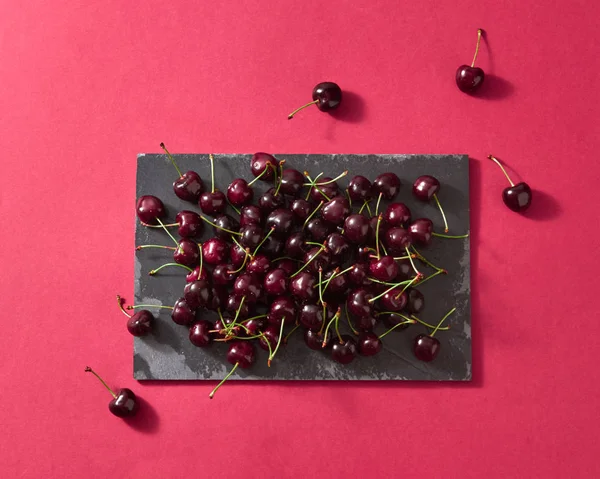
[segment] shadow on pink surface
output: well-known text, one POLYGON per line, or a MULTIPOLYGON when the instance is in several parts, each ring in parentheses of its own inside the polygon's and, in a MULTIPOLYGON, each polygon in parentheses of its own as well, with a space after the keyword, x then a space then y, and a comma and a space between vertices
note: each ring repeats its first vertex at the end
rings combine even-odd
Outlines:
POLYGON ((365 103, 362 97, 355 93, 350 91, 343 91, 342 101, 338 109, 331 111, 331 115, 336 119, 342 121, 356 123, 362 121, 365 117, 365 103))
POLYGON ((487 74, 479 91, 473 96, 486 100, 502 100, 508 98, 513 94, 515 89, 512 83, 498 76, 491 74, 487 74))
POLYGON ((531 207, 522 214, 527 218, 539 221, 549 221, 558 218, 562 213, 562 208, 556 199, 549 194, 543 191, 532 189, 531 207))
POLYGON ((159 431, 159 427, 160 419, 156 411, 152 405, 144 399, 138 396, 137 397, 139 404, 139 409, 137 413, 134 417, 124 419, 127 425, 140 432, 146 434, 153 434, 159 431))

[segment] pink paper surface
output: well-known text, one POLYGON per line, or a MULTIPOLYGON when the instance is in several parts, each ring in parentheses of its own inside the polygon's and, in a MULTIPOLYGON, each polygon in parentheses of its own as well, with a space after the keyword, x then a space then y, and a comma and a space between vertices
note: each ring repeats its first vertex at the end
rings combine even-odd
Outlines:
POLYGON ((1 332, 0 469, 1 477, 257 477, 600 477, 597 444, 600 416, 598 279, 599 77, 597 38, 600 3, 567 0, 507 2, 484 0, 241 2, 75 1, 0 2, 0 127, 1 135, 0 212, 0 296, 1 332), (136 383, 132 378, 132 342, 113 296, 132 297, 135 160, 137 152, 157 152, 161 140, 175 152, 231 152, 468 153, 472 159, 473 382, 469 384, 368 383, 228 383, 211 402, 207 397, 213 383, 136 383), (352 113, 335 118, 312 108, 287 121, 288 112, 309 100, 313 85, 326 79, 340 83, 354 107, 352 113), (146 401, 138 419, 130 425, 108 414, 108 394, 83 368, 92 365, 112 386, 133 388, 146 401), (501 200, 505 177, 485 156, 492 152, 506 162, 515 180, 527 180, 536 191, 531 211, 523 217, 506 209, 501 200), (477 62, 489 76, 478 99, 459 92, 453 80, 457 66, 471 62, 478 26, 489 32, 477 62))

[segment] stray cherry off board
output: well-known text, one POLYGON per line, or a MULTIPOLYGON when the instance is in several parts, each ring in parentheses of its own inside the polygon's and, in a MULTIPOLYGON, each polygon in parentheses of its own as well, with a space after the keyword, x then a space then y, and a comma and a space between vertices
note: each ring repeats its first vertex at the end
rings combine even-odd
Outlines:
MULTIPOLYGON (((441 343, 440 353, 432 363, 417 361, 412 352, 414 336, 429 331, 421 325, 412 325, 404 331, 393 331, 383 339, 384 349, 374 357, 358 357, 349 365, 341 365, 330 359, 329 351, 313 351, 304 344, 302 327, 298 329, 280 349, 271 366, 267 367, 267 353, 254 341, 258 361, 248 370, 237 369, 231 379, 267 380, 401 380, 462 381, 471 379, 470 266, 469 239, 452 239, 434 238, 430 246, 417 249, 434 264, 449 271, 449 275, 439 275, 417 288, 425 295, 425 307, 419 316, 428 323, 435 324, 454 306, 458 310, 446 320, 452 329, 435 334, 441 343)), ((469 167, 467 155, 382 155, 296 154, 275 156, 286 161, 285 167, 309 172, 312 178, 321 172, 333 178, 346 169, 350 173, 337 183, 343 189, 354 175, 363 175, 372 181, 379 174, 390 171, 396 173, 402 181, 397 201, 406 203, 412 213, 412 218, 429 217, 434 223, 434 231, 443 232, 443 223, 435 202, 423 203, 412 196, 412 184, 419 175, 428 174, 440 179, 441 187, 438 196, 444 208, 450 227, 450 234, 459 235, 469 233, 469 167)), ((134 378, 140 380, 221 380, 232 366, 225 360, 229 344, 214 343, 206 349, 193 346, 188 340, 188 328, 173 323, 168 309, 151 309, 157 319, 154 332, 146 337, 134 338, 134 378)), ((162 264, 173 261, 171 250, 146 249, 135 252, 135 303, 140 304, 173 305, 183 294, 186 270, 175 267, 165 268, 153 277, 147 273, 162 264)), ((166 224, 174 222, 176 213, 185 209, 201 213, 199 207, 176 197, 171 186, 178 173, 164 154, 142 154, 138 156, 136 196, 155 195, 162 199, 167 210, 166 224)), ((251 154, 215 154, 215 186, 225 192, 230 182, 239 177, 251 180, 250 163, 251 154)), ((200 174, 206 187, 210 189, 210 166, 208 154, 174 155, 181 171, 194 170, 200 174)), ((136 218, 135 244, 162 244, 172 246, 172 241, 162 229, 143 227, 136 218)), ((255 201, 272 185, 259 181, 254 184, 255 201)), ((342 308, 341 333, 350 333, 342 308)), ((211 226, 207 225, 200 243, 213 236, 211 226)), ((216 313, 206 310, 201 316, 214 322, 217 318, 216 313)), ((415 260, 419 269, 428 276, 434 271, 415 260)), ((375 331, 379 335, 387 329, 381 323, 375 331)), ((380 212, 384 210, 389 202, 381 200, 380 212)), ((229 206, 227 213, 235 217, 235 213, 229 206)))

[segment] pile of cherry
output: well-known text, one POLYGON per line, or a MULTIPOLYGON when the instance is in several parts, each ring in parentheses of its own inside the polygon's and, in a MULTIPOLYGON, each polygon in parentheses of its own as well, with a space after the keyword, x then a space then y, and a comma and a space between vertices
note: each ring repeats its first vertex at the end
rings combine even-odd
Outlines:
MULTIPOLYGON (((418 334, 414 340, 413 353, 421 361, 433 361, 439 353, 440 343, 434 335, 440 330, 448 330, 441 325, 451 311, 436 325, 425 322, 418 316, 424 306, 424 296, 415 286, 447 272, 430 263, 415 247, 432 243, 433 237, 464 238, 434 232, 432 220, 425 218, 412 219, 409 207, 395 200, 400 188, 400 179, 391 171, 377 176, 373 182, 362 176, 352 177, 343 191, 337 183, 348 171, 332 178, 284 167, 285 161, 266 153, 256 153, 251 160, 252 182, 238 177, 228 186, 226 194, 214 187, 214 161, 210 155, 212 186, 209 191, 196 171, 181 172, 165 147, 161 145, 180 175, 172 187, 180 199, 199 205, 203 215, 187 209, 176 214, 176 223, 165 223, 166 211, 162 201, 154 196, 141 196, 137 202, 137 216, 145 227, 162 228, 173 241, 173 245, 138 245, 136 249, 159 248, 173 251, 173 260, 151 271, 152 276, 168 266, 186 269, 186 284, 181 298, 168 308, 175 323, 189 328, 189 340, 197 347, 208 347, 214 342, 229 342, 227 361, 234 365, 226 379, 238 368, 249 368, 255 361, 255 343, 268 352, 269 366, 292 333, 302 327, 305 344, 310 348, 326 352, 338 363, 349 364, 359 355, 372 357, 381 351, 383 338, 393 331, 403 330, 419 322, 432 330, 429 334, 418 334), (253 185, 258 181, 274 184, 255 202, 253 185), (196 241, 207 227, 212 228, 215 236, 200 244, 196 241), (214 323, 206 319, 205 310, 215 311, 220 318, 214 323), (373 331, 380 321, 389 329, 379 336, 373 331), (426 276, 418 270, 422 263, 436 271, 426 276), (229 204, 240 216, 225 213, 229 204), (178 239, 169 231, 177 227, 178 239)), ((437 196, 441 184, 433 176, 420 176, 411 187, 415 198, 421 201, 433 201, 438 205, 445 225, 446 220, 437 196)), ((155 316, 146 308, 130 316, 118 296, 119 306, 129 318, 127 325, 130 334, 141 336, 151 333, 155 316)), ((152 305, 135 305, 126 309, 157 307, 152 305)))

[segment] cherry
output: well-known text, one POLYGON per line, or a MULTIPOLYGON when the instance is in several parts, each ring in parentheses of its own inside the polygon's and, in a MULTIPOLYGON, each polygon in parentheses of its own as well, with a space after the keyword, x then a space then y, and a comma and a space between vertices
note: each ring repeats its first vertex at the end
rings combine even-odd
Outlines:
POLYGON ((353 243, 358 244, 362 244, 366 243, 369 237, 370 228, 369 221, 363 214, 352 214, 345 219, 344 226, 344 236, 353 243))
POLYGON ((379 241, 381 242, 389 228, 387 224, 383 220, 383 213, 382 216, 382 220, 379 222, 379 216, 374 216, 369 219, 369 227, 370 227, 368 239, 368 243, 372 245, 376 246, 377 234, 378 222, 379 224, 379 241))
POLYGON ((269 325, 264 329, 263 334, 259 340, 259 345, 263 350, 268 351, 274 351, 280 338, 280 327, 273 325, 269 325))
POLYGON ((179 177, 173 184, 174 193, 182 200, 197 203, 201 194, 204 192, 204 185, 202 180, 198 173, 191 171, 182 174, 174 159, 165 146, 164 143, 160 143, 160 147, 164 150, 167 156, 177 171, 179 177))
POLYGON ((413 345, 413 350, 416 357, 418 359, 425 362, 432 362, 437 356, 441 346, 439 341, 434 336, 446 318, 456 311, 456 308, 453 308, 442 318, 431 334, 427 335, 423 334, 416 335, 413 345))
POLYGON ((332 225, 320 218, 312 218, 306 225, 306 229, 312 238, 316 242, 323 242, 332 231, 332 225))
POLYGON ((422 310, 424 306, 424 295, 418 290, 410 287, 405 290, 408 299, 405 307, 406 311, 412 314, 419 314, 422 310))
POLYGON ((214 215, 218 214, 223 213, 227 205, 225 196, 220 190, 216 190, 211 192, 206 192, 201 195, 199 203, 201 209, 205 214, 210 215, 214 215))
POLYGON ((189 330, 189 339, 192 344, 198 347, 205 347, 209 345, 212 341, 212 333, 209 331, 213 331, 214 325, 210 321, 204 320, 200 320, 192 325, 189 330))
POLYGON ((365 263, 356 263, 348 273, 348 278, 350 283, 357 286, 370 286, 373 282, 368 278, 369 272, 369 265, 365 263))
POLYGON ((316 204, 322 201, 329 201, 333 198, 339 195, 339 188, 336 182, 332 178, 328 177, 323 177, 318 180, 315 187, 311 189, 309 196, 312 202, 316 204))
POLYGON ((137 200, 136 211, 139 220, 143 223, 157 226, 158 222, 155 218, 163 219, 166 215, 166 211, 163 202, 157 197, 150 195, 146 195, 141 197, 137 200))
POLYGON ((289 296, 280 296, 272 300, 267 317, 268 323, 279 328, 281 324, 281 321, 285 321, 288 325, 295 321, 297 310, 295 302, 289 296))
POLYGON ((212 284, 220 286, 225 286, 230 285, 234 281, 236 276, 233 272, 235 267, 231 264, 219 264, 213 269, 212 276, 212 284))
POLYGON ((255 361, 256 356, 254 348, 250 341, 239 340, 232 343, 227 354, 227 360, 229 363, 234 365, 232 369, 218 385, 212 391, 208 397, 212 399, 219 388, 233 373, 238 367, 245 369, 250 367, 255 361))
MULTIPOLYGON (((336 274, 336 276, 328 282, 326 293, 328 294, 341 294, 346 292, 349 287, 350 283, 348 277, 344 274, 336 274)), ((325 276, 326 280, 335 272, 330 270, 325 276)))
POLYGON ((264 232, 261 226, 253 224, 242 227, 240 230, 241 236, 240 241, 241 245, 253 251, 261 242, 264 237, 264 232))
POLYGON ((216 286, 211 288, 210 296, 210 300, 206 307, 208 309, 216 312, 225 307, 227 303, 228 297, 227 289, 223 287, 216 286))
POLYGON ((376 177, 373 184, 374 191, 382 196, 385 200, 393 200, 397 195, 399 191, 400 187, 400 180, 396 174, 389 172, 387 173, 383 173, 376 177))
POLYGON ((312 94, 313 101, 308 103, 297 109, 288 115, 288 119, 292 119, 296 113, 309 106, 316 104, 319 110, 326 112, 337 108, 342 100, 342 92, 340 87, 336 83, 330 82, 321 82, 314 87, 312 94))
POLYGON ((324 311, 323 306, 311 303, 304 303, 301 308, 299 313, 298 320, 305 328, 316 330, 320 330, 323 324, 324 316, 325 314, 326 321, 330 321, 334 314, 332 310, 328 308, 324 311))
POLYGON ((411 262, 407 259, 403 260, 398 260, 397 263, 399 267, 399 271, 396 279, 401 281, 411 279, 413 275, 414 271, 411 262))
POLYGON ((261 196, 258 201, 261 211, 265 213, 269 213, 274 210, 285 207, 285 198, 282 194, 276 193, 276 189, 271 188, 261 196))
POLYGON ((379 281, 390 282, 394 280, 398 274, 399 268, 396 262, 392 256, 383 256, 377 260, 372 261, 370 264, 369 270, 372 277, 379 280, 379 281))
POLYGON ((138 311, 132 315, 128 314, 123 307, 121 297, 117 294, 117 299, 120 310, 128 317, 127 328, 130 334, 137 337, 145 336, 152 331, 153 322, 155 318, 150 311, 143 309, 138 311))
POLYGON ((274 265, 276 268, 280 268, 286 272, 288 276, 292 275, 297 269, 296 264, 296 262, 290 259, 284 258, 282 258, 275 262, 274 265))
POLYGON ((260 297, 262 293, 262 284, 256 275, 245 272, 238 276, 234 283, 233 289, 235 294, 240 297, 246 297, 246 302, 251 303, 255 303, 260 297))
POLYGON ((186 238, 182 238, 178 243, 178 246, 175 251, 173 255, 174 261, 178 263, 186 266, 193 267, 197 265, 199 261, 200 257, 200 250, 198 244, 194 241, 186 238))
POLYGON ((369 316, 364 316, 357 318, 355 318, 354 322, 357 329, 361 331, 371 331, 375 328, 377 324, 377 320, 374 316, 368 315, 369 316))
POLYGON ((400 314, 393 313, 383 315, 383 319, 385 324, 389 329, 394 328, 394 331, 399 331, 407 329, 411 325, 406 321, 406 317, 400 314))
POLYGON ((175 303, 171 315, 172 320, 177 324, 186 326, 192 324, 196 320, 196 316, 195 312, 185 300, 185 298, 179 298, 175 303))
POLYGON ((256 255, 251 259, 246 268, 246 272, 261 276, 265 275, 271 268, 271 263, 267 256, 263 255, 256 255))
POLYGON ((311 274, 303 270, 291 279, 289 285, 289 289, 290 293, 301 300, 307 301, 316 299, 318 293, 317 288, 313 287, 317 284, 316 278, 311 274))
POLYGON ((209 281, 203 280, 197 280, 186 284, 184 288, 184 298, 186 302, 192 309, 196 309, 204 307, 209 303, 211 290, 209 281))
POLYGON ((232 294, 227 297, 225 308, 229 313, 238 315, 238 319, 244 319, 248 317, 250 313, 250 304, 244 298, 244 302, 242 303, 243 296, 240 296, 236 294, 232 294))
POLYGON ((263 331, 266 326, 266 322, 264 317, 255 317, 243 322, 249 336, 253 336, 258 335, 262 331, 263 331))
POLYGON ((515 185, 512 181, 502 165, 493 155, 489 155, 488 158, 495 162, 501 169, 503 171, 511 186, 504 189, 503 192, 503 201, 508 208, 515 212, 521 212, 526 210, 530 206, 532 199, 532 191, 529 185, 525 182, 521 182, 515 185))
POLYGON ((332 354, 331 352, 332 359, 339 363, 344 365, 348 364, 353 361, 357 354, 357 348, 355 340, 351 336, 347 335, 341 335, 342 342, 334 338, 332 341, 332 354))
MULTIPOLYGON (((304 333, 304 340, 306 344, 310 349, 317 350, 323 350, 323 345, 324 339, 323 334, 316 330, 310 329, 306 329, 304 333)), ((332 341, 331 340, 332 336, 329 333, 325 342, 326 344, 326 348, 331 345, 332 341)))
POLYGON ((228 187, 227 192, 227 198, 232 205, 240 207, 249 203, 253 200, 254 195, 253 190, 246 180, 241 178, 237 178, 232 181, 228 187))
POLYGON ((267 273, 264 279, 264 289, 267 294, 274 296, 279 296, 285 294, 287 290, 288 280, 288 274, 283 270, 278 268, 272 270, 267 273))
POLYGON ((213 231, 215 236, 225 241, 231 241, 231 235, 230 231, 237 232, 240 227, 238 221, 234 219, 234 218, 227 214, 222 214, 214 218, 214 222, 213 231))
POLYGON ((267 228, 274 228, 274 234, 281 236, 287 236, 290 232, 293 226, 293 222, 294 216, 292 212, 288 209, 279 208, 271 212, 267 217, 265 224, 267 228))
POLYGON ((251 253, 238 244, 234 243, 230 247, 230 261, 234 269, 238 269, 243 265, 247 255, 251 253))
POLYGON ((85 367, 85 372, 91 372, 100 381, 113 397, 108 406, 111 413, 116 416, 121 418, 134 416, 137 412, 139 408, 139 404, 135 395, 130 389, 126 388, 119 389, 116 394, 98 374, 89 367, 85 367))
POLYGON ((372 304, 368 301, 374 297, 373 293, 363 287, 359 287, 359 288, 352 290, 347 297, 347 304, 348 310, 355 318, 363 318, 373 315, 372 304))
POLYGON ((255 205, 247 205, 242 208, 240 214, 240 226, 243 227, 247 226, 251 224, 256 225, 262 225, 262 213, 259 207, 255 205))
POLYGON ((276 170, 279 166, 279 161, 273 156, 267 153, 259 152, 253 155, 251 159, 251 172, 256 177, 260 177, 260 181, 270 182, 274 179, 276 170))
POLYGON ((341 225, 349 214, 351 212, 348 199, 342 196, 334 197, 324 205, 321 210, 321 215, 324 220, 334 225, 341 225))
POLYGON ((281 180, 281 184, 280 189, 281 193, 292 196, 297 196, 303 187, 305 179, 304 175, 298 171, 294 169, 284 169, 282 175, 281 180))
POLYGON ((203 267, 204 268, 200 269, 200 266, 196 266, 192 271, 186 275, 186 282, 190 282, 195 281, 201 279, 205 280, 209 280, 209 273, 208 269, 203 267))
POLYGON ((371 199, 373 195, 373 187, 372 183, 368 179, 363 176, 357 175, 349 182, 347 190, 348 190, 348 194, 353 201, 367 201, 371 199))
POLYGON ((404 227, 410 222, 411 216, 411 212, 409 208, 403 203, 396 203, 398 202, 389 204, 383 214, 382 219, 382 223, 389 227, 404 227))
POLYGON ((413 185, 413 195, 418 199, 422 201, 428 201, 432 198, 434 199, 441 213, 445 226, 445 232, 448 232, 448 228, 445 214, 437 196, 440 188, 440 182, 435 177, 428 175, 424 175, 417 178, 413 185))
POLYGON ((378 354, 381 350, 383 346, 382 342, 376 334, 372 332, 362 332, 358 338, 358 352, 363 356, 372 356, 378 354))
POLYGON ((302 232, 296 232, 289 235, 287 239, 285 244, 284 251, 285 255, 292 258, 298 258, 304 255, 307 247, 305 238, 302 232))
POLYGON ((408 302, 408 296, 405 290, 399 295, 397 291, 393 290, 384 294, 378 301, 378 306, 380 310, 388 312, 395 312, 402 311, 406 306, 408 302))
POLYGON ((456 76, 456 82, 458 87, 462 92, 469 93, 474 93, 480 88, 483 83, 485 76, 484 71, 480 68, 474 66, 479 50, 481 38, 483 33, 483 29, 477 29, 477 41, 476 48, 473 60, 470 66, 466 65, 462 65, 457 69, 456 76))
POLYGON ((295 199, 292 203, 290 208, 297 222, 301 224, 308 218, 312 210, 307 200, 301 199, 295 199))
POLYGON ((283 251, 284 247, 284 239, 273 235, 269 235, 271 236, 266 237, 260 248, 261 252, 271 258, 275 257, 279 257, 283 251))
POLYGON ((419 218, 414 221, 409 227, 410 235, 414 242, 425 246, 430 244, 433 236, 433 222, 426 218, 419 218))
POLYGON ((226 242, 219 238, 213 237, 202 244, 202 253, 204 262, 205 262, 211 265, 217 265, 226 262, 229 251, 229 248, 226 242))
POLYGON ((315 274, 321 269, 326 270, 329 265, 331 260, 330 256, 326 250, 322 247, 314 247, 309 250, 304 256, 303 261, 306 266, 307 271, 311 272, 315 274))
POLYGON ((178 229, 178 233, 181 237, 188 238, 193 238, 201 235, 204 229, 203 222, 198 214, 192 211, 182 210, 176 215, 176 220, 179 225, 178 229))
POLYGON ((389 229, 385 235, 385 243, 389 253, 395 255, 406 254, 406 249, 412 244, 412 239, 409 232, 403 228, 399 227, 395 227, 390 229, 389 229))
POLYGON ((332 233, 326 238, 325 245, 332 258, 337 264, 341 264, 347 261, 351 254, 351 247, 346 237, 338 233, 332 233))

